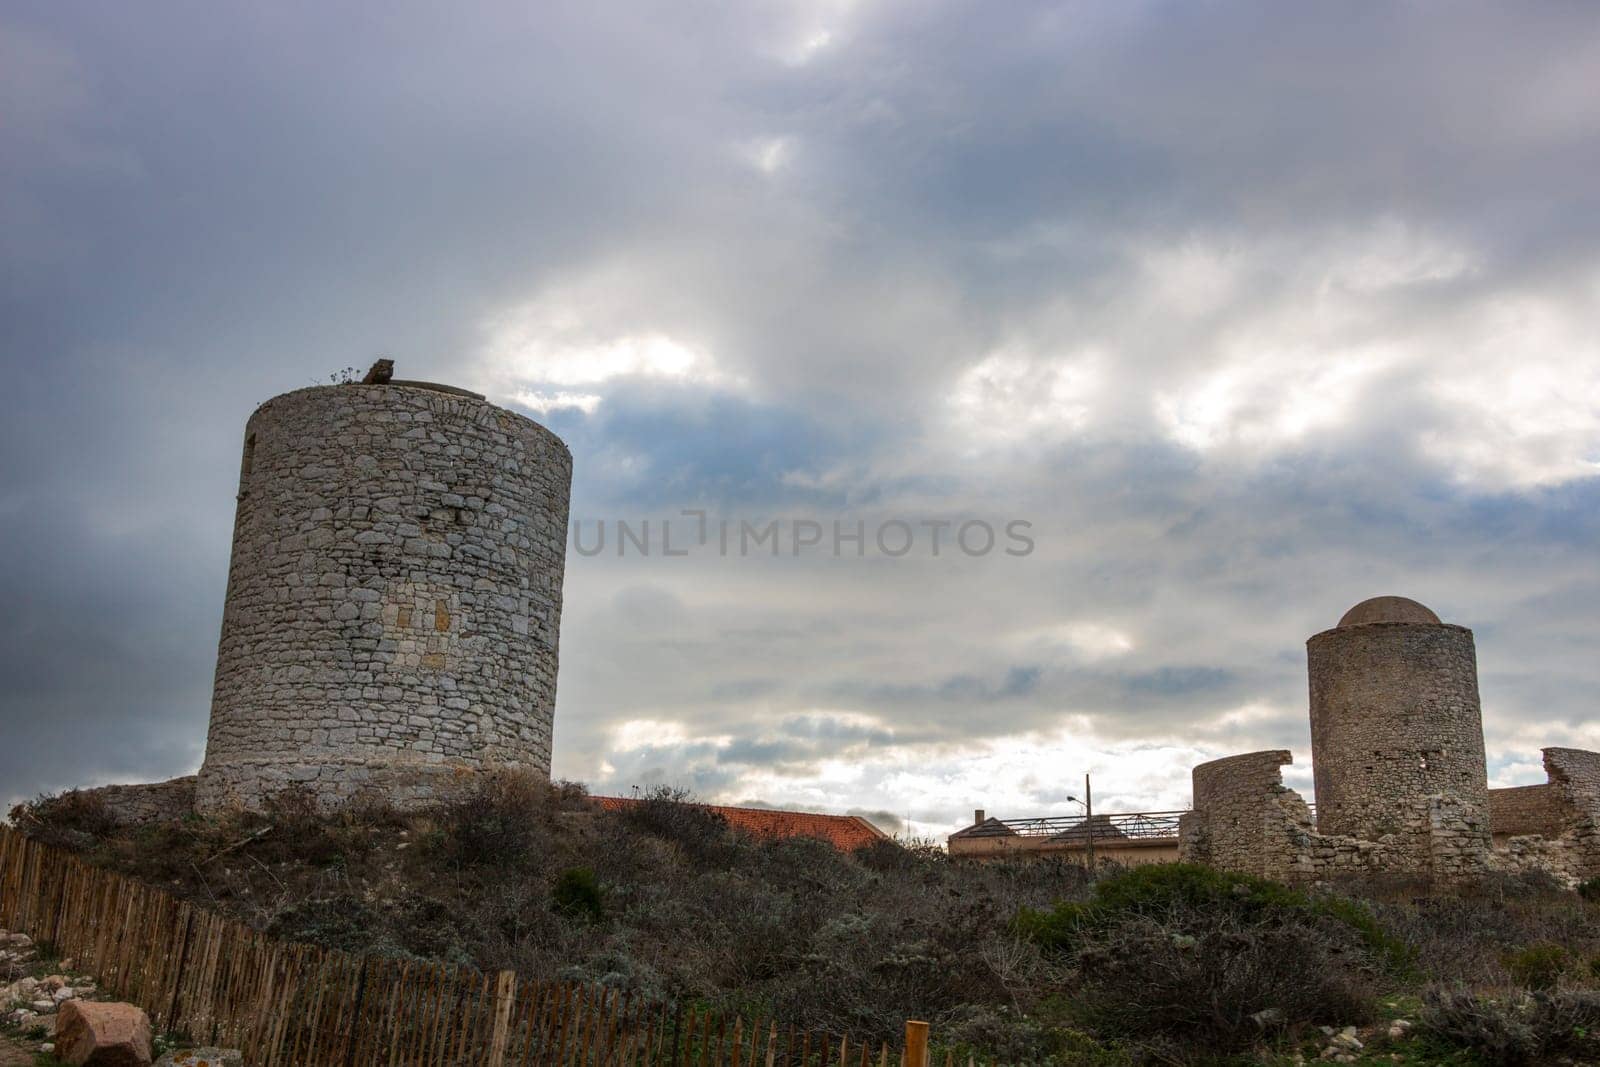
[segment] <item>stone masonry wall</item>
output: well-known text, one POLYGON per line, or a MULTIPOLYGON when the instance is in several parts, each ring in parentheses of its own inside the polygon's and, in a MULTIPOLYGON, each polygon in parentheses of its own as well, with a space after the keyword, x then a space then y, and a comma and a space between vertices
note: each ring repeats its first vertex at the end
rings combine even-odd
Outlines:
POLYGON ((1240 754, 1197 765, 1192 771, 1193 809, 1180 818, 1180 858, 1187 862, 1199 862, 1225 869, 1280 879, 1294 875, 1300 859, 1296 836, 1311 833, 1311 815, 1300 796, 1283 786, 1280 767, 1293 761, 1290 752, 1281 750, 1240 754))
POLYGON ((525 767, 548 775, 572 457, 561 441, 541 425, 475 398, 408 384, 319 386, 278 396, 259 407, 247 424, 232 555, 205 761, 199 774, 197 804, 201 811, 258 806, 264 797, 289 786, 305 787, 329 805, 372 790, 402 803, 426 799, 451 772, 494 764, 525 767))
POLYGON ((1600 753, 1567 748, 1551 747, 1543 749, 1543 760, 1548 779, 1548 787, 1557 799, 1555 807, 1564 819, 1563 828, 1551 847, 1559 854, 1571 879, 1577 882, 1600 876, 1600 753))
POLYGON ((129 825, 175 820, 193 811, 196 791, 196 776, 190 775, 159 783, 103 786, 78 791, 84 796, 100 802, 111 819, 120 824, 129 825))
POLYGON ((1311 728, 1318 828, 1322 833, 1374 841, 1391 837, 1395 848, 1411 851, 1414 866, 1427 866, 1434 843, 1430 797, 1447 797, 1451 833, 1483 833, 1482 850, 1488 850, 1489 801, 1472 631, 1448 624, 1376 622, 1342 626, 1316 635, 1308 641, 1311 728))
POLYGON ((1537 785, 1490 789, 1488 793, 1491 829, 1497 843, 1504 838, 1536 834, 1552 837, 1562 832, 1570 820, 1570 816, 1555 789, 1547 783, 1537 785))
POLYGON ((1316 832, 1302 797, 1282 784, 1280 767, 1292 761, 1287 751, 1267 751, 1228 757, 1197 766, 1193 772, 1194 806, 1181 819, 1179 853, 1182 860, 1289 881, 1309 881, 1345 874, 1383 871, 1415 874, 1447 883, 1468 881, 1490 871, 1514 872, 1541 871, 1569 884, 1600 875, 1600 753, 1569 749, 1545 749, 1545 764, 1551 780, 1546 786, 1518 787, 1518 801, 1536 806, 1548 830, 1534 834, 1510 834, 1490 848, 1486 826, 1476 805, 1445 793, 1426 797, 1398 813, 1395 830, 1375 840, 1316 832))
POLYGON ((1454 880, 1482 870, 1489 854, 1485 827, 1476 820, 1471 808, 1449 797, 1433 797, 1411 810, 1396 832, 1375 840, 1319 833, 1313 828, 1310 810, 1298 793, 1283 786, 1280 767, 1293 762, 1290 752, 1279 750, 1243 754, 1201 764, 1193 770, 1194 805, 1180 820, 1180 859, 1286 881, 1310 881, 1342 874, 1379 871, 1405 872, 1454 880))

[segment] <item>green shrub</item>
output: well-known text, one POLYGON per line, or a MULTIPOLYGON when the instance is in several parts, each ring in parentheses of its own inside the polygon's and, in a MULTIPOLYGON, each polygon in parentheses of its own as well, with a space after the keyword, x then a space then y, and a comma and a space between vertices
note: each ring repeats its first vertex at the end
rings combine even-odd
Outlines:
POLYGON ((1591 901, 1600 901, 1600 875, 1581 882, 1577 887, 1577 891, 1584 900, 1591 901))
POLYGON ((1368 1021, 1375 1015, 1374 980, 1380 970, 1404 968, 1406 948, 1387 935, 1364 908, 1349 900, 1318 897, 1263 879, 1183 863, 1132 868, 1096 883, 1088 902, 1059 902, 1047 911, 1020 910, 1013 928, 1074 968, 1075 981, 1065 997, 1074 1020, 1103 1040, 1135 1042, 1150 1058, 1187 1063, 1192 1056, 1234 1053, 1307 1024, 1343 1025, 1368 1021))
POLYGON ((1571 962, 1570 955, 1564 947, 1553 943, 1545 942, 1528 946, 1507 954, 1504 960, 1506 970, 1517 984, 1530 990, 1545 991, 1555 988, 1561 977, 1568 969, 1571 962))
POLYGON ((1345 898, 1310 895, 1277 882, 1189 863, 1135 866, 1094 884, 1091 900, 1057 902, 1048 912, 1023 908, 1014 921, 1014 930, 1050 951, 1071 952, 1084 935, 1134 917, 1163 918, 1180 911, 1192 914, 1225 914, 1248 926, 1289 918, 1306 919, 1316 917, 1332 919, 1356 932, 1367 949, 1390 970, 1402 974, 1409 969, 1410 952, 1404 943, 1388 934, 1362 904, 1345 898))
POLYGON ((1566 991, 1535 994, 1508 999, 1494 999, 1465 991, 1436 989, 1425 991, 1420 1021, 1424 1033, 1469 1052, 1482 1061, 1500 1067, 1515 1067, 1549 1063, 1568 1056, 1579 1062, 1593 1062, 1600 1049, 1600 994, 1590 991, 1566 991))
POLYGON ((585 918, 597 922, 603 918, 604 910, 602 892, 593 869, 586 867, 578 867, 563 871, 557 878, 552 891, 552 899, 557 909, 568 914, 585 918))

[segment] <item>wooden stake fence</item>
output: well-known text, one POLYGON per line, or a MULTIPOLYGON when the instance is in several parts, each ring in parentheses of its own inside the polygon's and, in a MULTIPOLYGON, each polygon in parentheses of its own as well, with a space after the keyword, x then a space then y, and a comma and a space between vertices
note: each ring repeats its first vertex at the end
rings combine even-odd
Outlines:
MULTIPOLYGON (((73 960, 75 970, 92 975, 104 991, 144 1008, 158 1031, 183 1033, 198 1042, 236 1048, 256 1067, 435 1067, 442 1064, 505 1067, 876 1067, 930 1067, 927 1023, 907 1022, 904 1051, 876 1050, 847 1036, 795 1029, 772 1019, 729 1019, 692 1007, 674 1010, 599 986, 520 979, 510 970, 488 975, 470 968, 350 954, 272 938, 122 875, 91 866, 69 853, 0 825, 0 929, 27 934, 73 960)), ((943 1067, 960 1067, 947 1050, 943 1067)))

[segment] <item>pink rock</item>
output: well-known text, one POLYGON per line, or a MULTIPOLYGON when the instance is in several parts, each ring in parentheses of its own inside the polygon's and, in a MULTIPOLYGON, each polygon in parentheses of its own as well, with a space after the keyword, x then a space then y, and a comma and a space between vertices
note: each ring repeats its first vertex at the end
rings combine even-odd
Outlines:
POLYGON ((152 1061, 152 1029, 146 1012, 134 1005, 123 1003, 104 1003, 70 1000, 61 1005, 56 1017, 55 1045, 57 1058, 74 1067, 149 1067, 152 1061))

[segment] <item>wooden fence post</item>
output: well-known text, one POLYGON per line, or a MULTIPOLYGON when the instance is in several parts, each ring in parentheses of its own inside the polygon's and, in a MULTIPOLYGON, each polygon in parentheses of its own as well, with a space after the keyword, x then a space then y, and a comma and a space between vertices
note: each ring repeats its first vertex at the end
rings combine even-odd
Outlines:
POLYGON ((495 994, 495 1012, 488 1067, 504 1067, 510 1035, 510 1014, 516 991, 516 975, 513 971, 503 970, 498 973, 495 994))
POLYGON ((905 1038, 904 1067, 928 1067, 928 1040, 929 1024, 924 1021, 907 1020, 905 1024, 905 1038))

